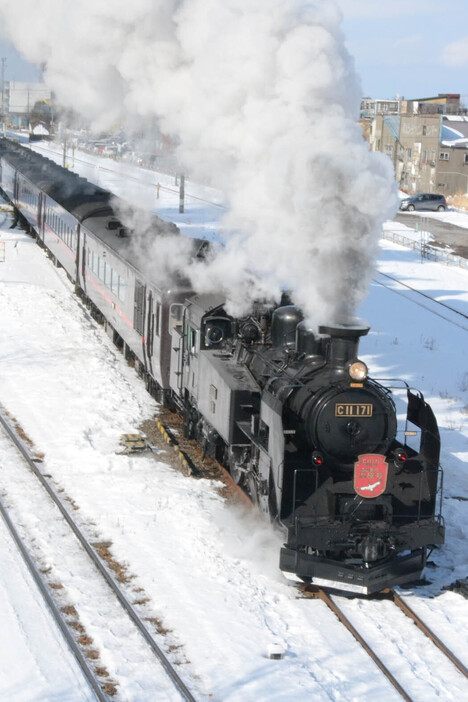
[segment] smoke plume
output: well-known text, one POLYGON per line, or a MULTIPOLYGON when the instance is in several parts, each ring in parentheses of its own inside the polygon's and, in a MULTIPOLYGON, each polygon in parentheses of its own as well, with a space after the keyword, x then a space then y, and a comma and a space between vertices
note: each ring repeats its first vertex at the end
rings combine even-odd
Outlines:
POLYGON ((329 0, 157 0, 75 0, 70 4, 59 0, 24 0, 19 5, 0 0, 1 29, 29 61, 46 64, 44 79, 55 92, 59 102, 86 115, 100 129, 134 121, 158 121, 162 132, 178 136, 178 157, 193 178, 224 190, 230 209, 223 223, 227 241, 225 249, 203 264, 190 264, 185 255, 186 271, 197 290, 224 290, 232 312, 245 312, 254 297, 264 295, 278 299, 282 288, 288 288, 313 323, 350 315, 366 293, 382 222, 396 210, 396 193, 391 162, 381 154, 370 153, 357 125, 360 89, 352 61, 344 48, 339 9, 329 0))

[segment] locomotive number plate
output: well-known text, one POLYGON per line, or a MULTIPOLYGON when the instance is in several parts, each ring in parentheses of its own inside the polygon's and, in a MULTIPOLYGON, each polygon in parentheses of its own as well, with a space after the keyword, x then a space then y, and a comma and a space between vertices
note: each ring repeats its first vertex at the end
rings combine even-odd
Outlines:
POLYGON ((335 417, 372 417, 373 413, 373 405, 369 403, 341 403, 335 405, 335 417))

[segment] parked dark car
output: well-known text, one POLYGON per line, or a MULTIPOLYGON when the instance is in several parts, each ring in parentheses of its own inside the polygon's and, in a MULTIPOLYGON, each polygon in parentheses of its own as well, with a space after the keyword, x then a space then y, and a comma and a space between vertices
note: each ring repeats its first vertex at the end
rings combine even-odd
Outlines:
POLYGON ((400 210, 408 211, 421 210, 443 211, 447 209, 447 204, 444 196, 437 194, 415 194, 417 195, 402 199, 400 205, 400 210))

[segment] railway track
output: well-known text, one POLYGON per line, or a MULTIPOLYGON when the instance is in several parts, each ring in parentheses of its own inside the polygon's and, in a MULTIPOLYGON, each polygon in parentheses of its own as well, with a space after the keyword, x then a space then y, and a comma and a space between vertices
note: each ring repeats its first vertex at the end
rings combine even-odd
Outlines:
POLYGON ((433 298, 429 295, 385 273, 379 272, 377 277, 373 279, 374 282, 383 287, 427 310, 449 323, 468 332, 468 315, 440 301, 433 298), (391 285, 385 283, 379 278, 383 278, 403 288, 399 291, 391 285))
POLYGON ((0 499, 0 513, 26 565, 36 584, 43 599, 47 605, 67 644, 84 675, 90 687, 96 698, 102 702, 108 701, 108 696, 103 690, 93 667, 88 660, 77 643, 60 608, 56 603, 51 595, 49 588, 45 579, 41 574, 29 552, 24 541, 21 537, 12 520, 8 511, 0 499))
MULTIPOLYGON (((157 179, 150 180, 126 173, 125 179, 142 185, 146 187, 151 188, 155 191, 158 187, 160 191, 170 193, 178 198, 181 190, 177 187, 172 187, 161 184, 157 179)), ((187 188, 186 182, 185 199, 202 203, 216 208, 223 211, 227 211, 227 205, 195 195, 187 188)), ((102 165, 98 165, 94 162, 75 156, 73 162, 80 163, 86 167, 94 169, 98 168, 100 172, 109 174, 115 177, 119 175, 115 169, 108 168, 102 165)), ((44 155, 49 155, 48 149, 41 149, 35 144, 36 149, 44 152, 44 155)), ((130 163, 129 165, 138 168, 135 164, 130 163)), ((63 157, 57 151, 56 156, 63 157)), ((157 175, 155 171, 155 177, 157 175)))
POLYGON ((204 455, 200 445, 195 439, 185 439, 183 432, 183 418, 179 412, 173 412, 161 406, 159 415, 160 419, 156 422, 150 421, 146 422, 143 427, 144 433, 150 438, 152 443, 163 448, 165 444, 173 448, 175 460, 179 462, 181 466, 187 468, 187 473, 197 477, 202 476, 207 478, 220 480, 226 487, 226 496, 250 509, 254 507, 251 499, 233 479, 230 473, 220 462, 204 455))
MULTIPOLYGON (((306 597, 322 600, 337 617, 340 621, 360 644, 403 699, 409 702, 414 702, 415 698, 405 689, 404 684, 400 683, 390 669, 366 641, 340 607, 340 599, 346 602, 346 598, 334 597, 323 590, 312 586, 300 587, 306 597)), ((387 590, 379 595, 379 599, 386 600, 393 603, 406 617, 411 620, 464 678, 468 680, 468 669, 415 612, 395 590, 387 590)), ((178 433, 178 424, 173 422, 166 416, 165 423, 161 424, 161 428, 168 431, 168 435, 174 443, 174 449, 178 452, 179 442, 176 437, 178 433)), ((233 483, 231 476, 227 474, 228 480, 237 491, 241 489, 233 483)), ((246 495, 241 491, 244 498, 252 508, 252 503, 246 495)), ((200 462, 192 457, 198 468, 202 470, 200 462)))
MULTIPOLYGON (((24 464, 35 477, 35 489, 37 494, 38 482, 49 496, 41 501, 41 505, 35 504, 35 511, 41 510, 41 524, 46 524, 50 534, 50 523, 57 520, 49 512, 58 510, 62 519, 69 528, 67 536, 61 534, 61 548, 64 549, 63 538, 73 539, 75 546, 73 563, 81 566, 76 568, 76 579, 81 583, 71 587, 80 590, 85 581, 89 597, 97 608, 95 616, 97 621, 102 617, 102 601, 98 606, 96 591, 105 589, 109 602, 106 614, 110 618, 104 625, 127 633, 119 642, 118 656, 122 659, 136 655, 139 659, 144 647, 149 651, 158 678, 165 678, 161 691, 166 695, 168 687, 180 694, 180 699, 195 702, 195 698, 168 658, 123 588, 100 557, 96 546, 92 545, 76 521, 69 512, 60 496, 37 466, 41 459, 33 455, 13 424, 0 408, 0 426, 21 455, 24 464), (83 559, 87 562, 88 570, 81 570, 83 559), (46 516, 45 500, 49 503, 49 510, 46 516), (127 620, 122 628, 122 617, 127 620), (127 649, 127 643, 131 637, 131 644, 127 649)), ((0 512, 46 602, 97 699, 108 700, 115 692, 106 672, 105 677, 100 676, 87 657, 88 650, 79 646, 69 622, 61 612, 61 607, 52 595, 53 589, 42 574, 40 568, 14 522, 21 521, 19 517, 12 517, 12 512, 16 513, 16 508, 8 509, 3 499, 0 504, 0 512)), ((45 541, 46 537, 35 532, 32 541, 45 541)), ((127 671, 132 665, 140 667, 141 661, 127 665, 127 671)), ((121 659, 114 667, 126 667, 121 659)), ((7 482, 4 475, 3 487, 4 493, 7 482)), ((155 670, 148 671, 148 677, 155 674, 155 670)), ((47 553, 48 563, 53 558, 47 553)), ((67 549, 71 552, 72 546, 68 545, 67 549)), ((57 589, 62 589, 62 585, 56 585, 57 589)), ((82 637, 86 642, 89 637, 82 637)))
MULTIPOLYGON (((305 585, 301 589, 305 597, 321 600, 336 616, 363 648, 404 700, 408 702, 414 702, 414 698, 404 685, 397 678, 390 670, 390 666, 386 664, 367 641, 364 635, 360 633, 344 610, 343 603, 347 602, 346 598, 333 595, 315 586, 305 585)), ((395 590, 386 590, 379 595, 377 599, 382 600, 387 600, 392 603, 410 620, 414 623, 417 627, 443 655, 446 660, 466 679, 468 679, 468 669, 415 612, 395 590)), ((362 601, 364 608, 372 603, 372 599, 368 602, 362 601)))

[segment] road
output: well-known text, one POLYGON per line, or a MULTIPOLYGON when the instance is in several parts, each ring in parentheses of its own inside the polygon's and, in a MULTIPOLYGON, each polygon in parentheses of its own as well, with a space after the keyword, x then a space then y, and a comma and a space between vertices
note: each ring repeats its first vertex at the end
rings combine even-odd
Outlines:
POLYGON ((433 235, 434 239, 431 244, 442 248, 449 247, 458 255, 468 259, 468 229, 463 228, 434 218, 424 216, 424 213, 419 214, 413 213, 409 214, 403 213, 399 213, 395 216, 394 221, 401 223, 413 229, 418 222, 419 228, 429 232, 433 235))

